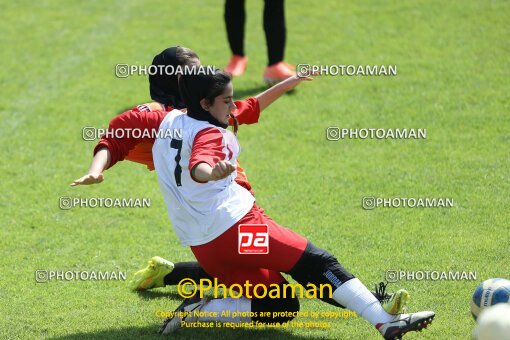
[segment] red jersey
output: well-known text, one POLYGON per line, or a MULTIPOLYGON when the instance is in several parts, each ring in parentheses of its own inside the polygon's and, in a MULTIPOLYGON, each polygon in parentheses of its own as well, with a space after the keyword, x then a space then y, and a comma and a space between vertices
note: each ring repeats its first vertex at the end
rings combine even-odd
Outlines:
MULTIPOLYGON (((161 123, 165 117, 172 109, 171 107, 165 107, 159 103, 149 103, 136 106, 136 107, 117 116, 110 121, 108 130, 111 134, 105 134, 99 141, 94 150, 94 155, 101 149, 106 147, 110 151, 111 157, 109 168, 116 164, 117 162, 125 159, 146 165, 149 170, 154 170, 154 165, 152 157, 152 149, 155 139, 153 136, 145 135, 139 138, 134 138, 130 136, 123 138, 110 137, 116 135, 113 131, 117 129, 131 130, 136 129, 143 131, 157 131, 161 123)), ((260 107, 257 99, 253 97, 245 100, 235 102, 237 109, 234 115, 237 119, 239 124, 252 124, 257 123, 260 115, 260 107)), ((251 191, 251 186, 248 182, 246 175, 243 169, 237 164, 237 173, 236 182, 251 191)), ((211 136, 201 134, 202 138, 207 139, 211 136)), ((230 125, 234 124, 231 120, 230 125)))

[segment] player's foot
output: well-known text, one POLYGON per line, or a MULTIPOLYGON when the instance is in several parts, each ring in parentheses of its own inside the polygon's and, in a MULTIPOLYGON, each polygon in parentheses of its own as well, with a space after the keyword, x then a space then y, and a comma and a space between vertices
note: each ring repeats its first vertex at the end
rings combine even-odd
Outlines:
POLYGON ((198 312, 203 305, 208 301, 205 297, 201 299, 199 294, 195 294, 193 297, 185 299, 177 308, 174 313, 174 316, 165 320, 159 331, 159 333, 164 335, 169 334, 177 330, 180 326, 182 322, 195 322, 198 318, 194 312, 198 312))
POLYGON ((139 271, 135 273, 133 278, 129 284, 131 289, 140 291, 154 288, 163 287, 165 286, 164 281, 165 276, 173 271, 174 267, 173 263, 162 258, 157 256, 150 259, 146 268, 139 271))
POLYGON ((401 339, 404 334, 411 331, 420 331, 428 326, 432 321, 434 319, 435 313, 430 311, 424 311, 416 313, 408 314, 403 314, 396 316, 395 320, 390 322, 377 324, 376 327, 385 339, 401 339))
POLYGON ((292 64, 286 63, 288 62, 283 62, 288 68, 294 71, 296 70, 296 66, 292 64))
POLYGON ((233 55, 230 60, 229 64, 225 67, 224 71, 229 73, 233 76, 241 76, 244 72, 247 66, 248 58, 244 56, 234 55, 233 55))
POLYGON ((408 302, 410 298, 410 294, 404 289, 400 289, 395 293, 388 295, 381 303, 384 310, 388 313, 393 315, 397 315, 406 312, 408 302))
POLYGON ((393 315, 397 315, 406 312, 407 308, 408 301, 410 300, 410 294, 404 289, 399 289, 396 293, 390 294, 386 293, 386 286, 388 285, 381 282, 379 286, 375 285, 375 292, 373 292, 374 296, 379 300, 384 310, 388 313, 393 315))
POLYGON ((296 74, 295 67, 289 64, 282 61, 270 66, 266 67, 264 74, 264 80, 268 85, 273 85, 282 81, 296 74))

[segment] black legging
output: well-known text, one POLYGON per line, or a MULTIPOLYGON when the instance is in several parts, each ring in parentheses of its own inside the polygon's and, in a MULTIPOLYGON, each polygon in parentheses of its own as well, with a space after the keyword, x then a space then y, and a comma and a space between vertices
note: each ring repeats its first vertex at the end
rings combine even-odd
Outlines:
MULTIPOLYGON (((284 13, 284 0, 264 0, 264 29, 266 38, 268 57, 268 66, 279 62, 284 59, 284 53, 286 37, 286 29, 284 13)), ((246 16, 245 11, 245 0, 225 0, 225 7, 224 18, 226 25, 227 35, 232 54, 244 56, 244 33, 246 16)))
POLYGON ((197 261, 193 262, 185 262, 175 263, 173 271, 169 274, 164 277, 164 285, 178 285, 181 280, 187 278, 191 279, 196 282, 198 282, 202 279, 207 279, 212 280, 213 278, 206 273, 197 261))

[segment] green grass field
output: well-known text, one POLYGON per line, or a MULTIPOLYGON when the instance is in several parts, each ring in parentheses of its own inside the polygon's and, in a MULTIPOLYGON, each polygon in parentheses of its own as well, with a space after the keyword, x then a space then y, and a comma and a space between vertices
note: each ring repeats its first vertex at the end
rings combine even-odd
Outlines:
MULTIPOLYGON (((386 270, 477 271, 477 281, 400 281, 388 287, 393 290, 404 286, 411 294, 410 311, 433 310, 437 315, 431 327, 422 333, 410 333, 409 339, 469 339, 475 323, 470 314, 469 301, 476 284, 490 277, 509 277, 510 243, 510 122, 509 3, 505 1, 367 1, 355 2, 287 0, 287 61, 296 64, 397 64, 397 77, 322 77, 303 85, 264 111, 258 125, 242 126, 238 135, 243 149, 241 161, 255 190, 258 203, 280 224, 290 227, 332 253, 370 288, 384 279, 386 270), (325 131, 328 126, 351 128, 427 128, 426 140, 354 140, 327 141, 325 131), (390 197, 453 197, 454 208, 395 208, 361 209, 363 196, 390 197)), ((0 203, 2 214, 0 306, 0 338, 118 339, 155 337, 162 320, 155 312, 174 310, 181 300, 174 286, 139 294, 128 291, 126 281, 35 281, 35 270, 125 271, 130 276, 156 254, 176 262, 195 259, 188 248, 181 247, 172 229, 155 174, 135 163, 123 162, 106 172, 102 185, 70 188, 69 183, 87 172, 95 143, 81 140, 83 126, 105 127, 110 119, 130 106, 149 101, 147 77, 137 76, 121 79, 114 76, 115 63, 150 64, 153 56, 168 46, 179 44, 197 50, 203 63, 223 67, 230 56, 225 34, 221 1, 2 1, 0 35, 1 190, 0 203), (60 196, 87 197, 150 197, 152 204, 147 209, 83 208, 59 210, 60 196)), ((174 335, 179 338, 266 339, 378 339, 378 332, 361 318, 322 320, 330 322, 329 329, 182 330, 174 335)), ((250 59, 246 74, 233 82, 238 100, 265 90, 261 77, 267 58, 262 23, 262 1, 248 1, 246 49, 250 59)), ((333 307, 319 301, 302 299, 301 311, 336 311, 333 307)))

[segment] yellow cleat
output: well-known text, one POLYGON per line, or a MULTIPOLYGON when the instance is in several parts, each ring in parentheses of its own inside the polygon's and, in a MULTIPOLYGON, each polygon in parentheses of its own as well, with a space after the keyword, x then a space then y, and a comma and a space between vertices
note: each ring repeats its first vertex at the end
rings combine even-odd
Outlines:
POLYGON ((129 284, 131 290, 136 291, 141 291, 154 288, 163 287, 165 286, 164 281, 165 276, 173 271, 174 267, 173 263, 162 258, 157 256, 153 256, 148 262, 148 266, 145 268, 135 273, 133 278, 129 284))
POLYGON ((386 293, 386 287, 387 285, 382 282, 379 284, 379 288, 376 284, 375 291, 373 294, 380 302, 385 311, 390 314, 395 315, 401 314, 407 312, 407 305, 410 299, 410 294, 405 289, 401 289, 396 292, 397 293, 389 294, 386 293))
POLYGON ((390 295, 387 300, 381 302, 382 307, 384 308, 387 313, 394 315, 405 313, 407 310, 407 306, 409 299, 410 301, 410 296, 408 292, 404 289, 400 289, 395 293, 390 295))

